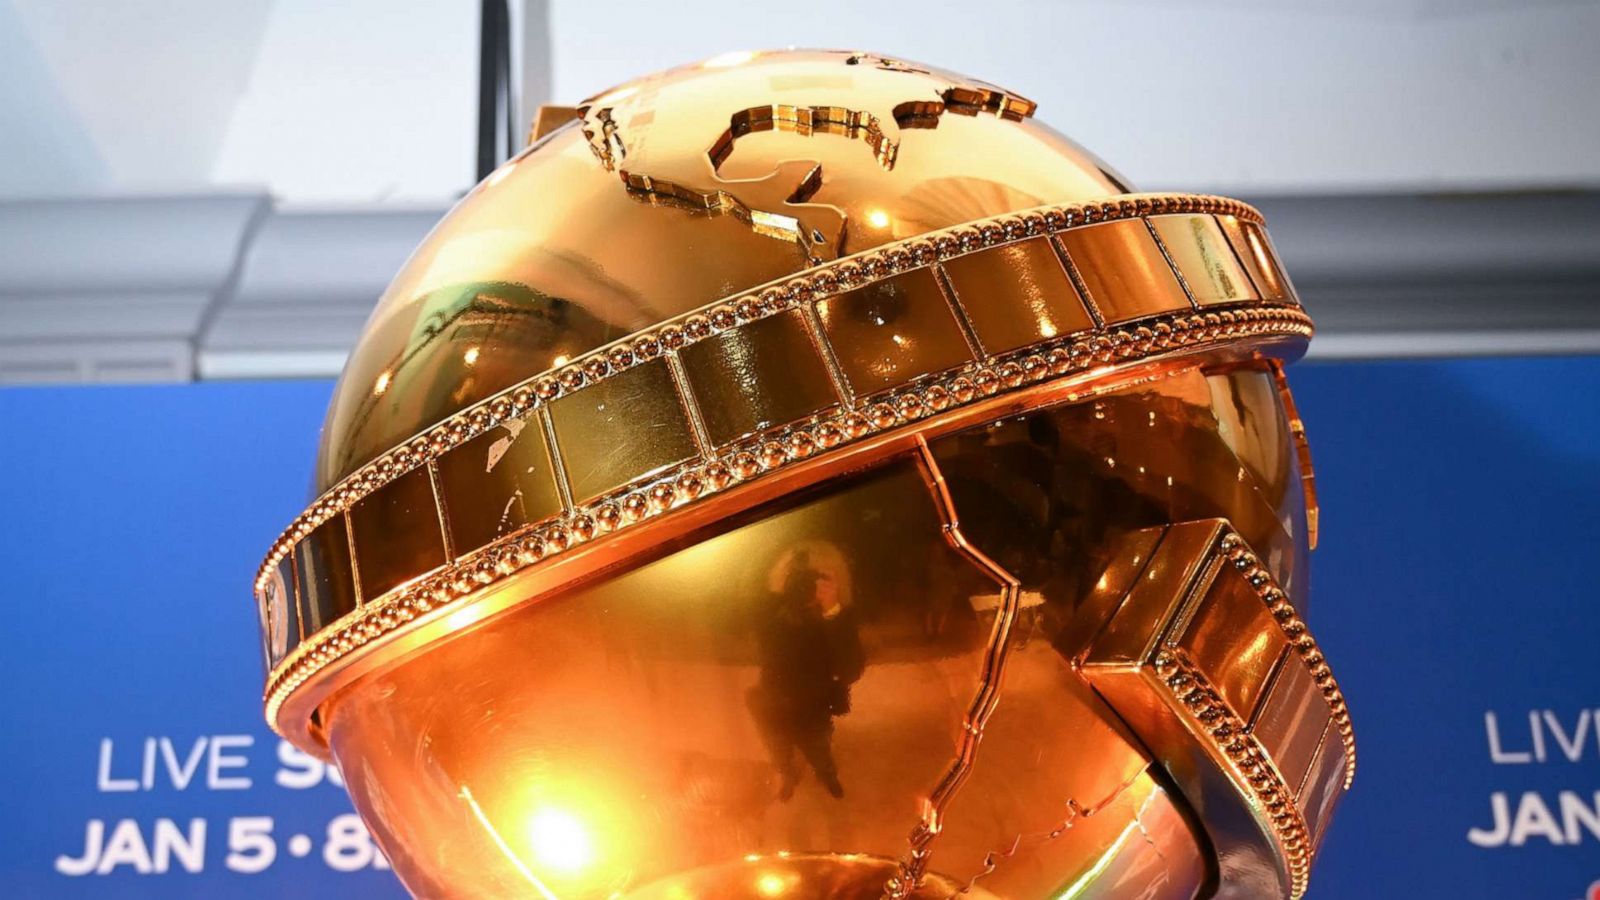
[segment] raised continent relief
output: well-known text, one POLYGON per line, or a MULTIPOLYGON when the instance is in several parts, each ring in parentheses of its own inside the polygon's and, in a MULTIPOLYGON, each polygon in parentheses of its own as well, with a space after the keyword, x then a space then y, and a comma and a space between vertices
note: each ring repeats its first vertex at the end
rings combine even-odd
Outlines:
POLYGON ((773 130, 808 138, 829 135, 861 142, 882 170, 893 171, 900 152, 902 129, 934 129, 945 114, 973 116, 987 114, 1014 121, 1033 115, 1036 104, 991 85, 973 81, 949 82, 938 88, 938 74, 883 57, 855 55, 842 58, 843 65, 906 76, 906 99, 877 109, 779 103, 738 106, 729 113, 727 127, 719 134, 709 135, 662 127, 659 90, 649 83, 608 93, 579 107, 583 131, 598 161, 609 170, 617 172, 629 193, 642 201, 713 215, 731 215, 759 234, 795 244, 810 265, 834 259, 843 251, 847 214, 844 209, 817 199, 828 177, 822 160, 804 157, 779 161, 768 173, 752 178, 727 178, 723 171, 742 137, 773 130), (630 132, 630 126, 652 125, 649 142, 630 132))

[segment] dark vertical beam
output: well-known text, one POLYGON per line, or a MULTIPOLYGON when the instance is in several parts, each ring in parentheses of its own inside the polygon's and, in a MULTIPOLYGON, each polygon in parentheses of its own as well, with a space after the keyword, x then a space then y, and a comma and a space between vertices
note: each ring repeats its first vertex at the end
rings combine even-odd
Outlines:
POLYGON ((507 0, 482 0, 480 20, 480 57, 478 99, 477 176, 480 181, 514 153, 516 137, 512 120, 515 115, 511 74, 511 24, 507 0))

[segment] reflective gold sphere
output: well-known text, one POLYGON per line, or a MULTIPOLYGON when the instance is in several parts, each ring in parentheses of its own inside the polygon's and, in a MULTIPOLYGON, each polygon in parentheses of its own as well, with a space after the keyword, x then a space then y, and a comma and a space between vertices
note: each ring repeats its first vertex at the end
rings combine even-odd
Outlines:
POLYGON ((581 119, 544 137, 477 186, 435 229, 384 294, 343 374, 324 429, 316 489, 325 489, 397 443, 469 404, 664 320, 826 261, 939 229, 1046 204, 1098 198, 1130 190, 1119 176, 1071 141, 1031 118, 1032 102, 961 75, 862 53, 786 52, 733 54, 630 82, 583 101, 581 119))
POLYGON ((1219 197, 1131 194, 1119 176, 1035 119, 1031 100, 964 76, 867 53, 793 52, 732 54, 626 84, 541 119, 542 136, 467 196, 420 247, 382 299, 340 381, 324 429, 315 501, 274 546, 256 580, 269 673, 267 716, 291 741, 337 760, 358 808, 406 886, 421 897, 1299 897, 1333 805, 1353 777, 1353 737, 1342 697, 1300 615, 1316 518, 1308 449, 1282 373, 1312 332, 1253 209, 1219 197))

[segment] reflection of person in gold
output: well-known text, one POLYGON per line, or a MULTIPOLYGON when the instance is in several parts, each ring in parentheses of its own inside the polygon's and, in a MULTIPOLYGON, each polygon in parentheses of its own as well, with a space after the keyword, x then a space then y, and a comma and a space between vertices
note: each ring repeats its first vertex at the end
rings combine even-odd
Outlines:
POLYGON ((810 549, 798 549, 786 555, 772 573, 779 587, 768 599, 768 606, 756 625, 760 678, 747 700, 781 779, 779 798, 786 801, 792 796, 803 774, 795 755, 803 756, 827 791, 837 799, 844 795, 832 751, 833 719, 849 712, 851 686, 862 676, 865 660, 854 611, 847 603, 846 571, 836 549, 827 546, 833 553, 820 552, 821 564, 813 563, 810 549))

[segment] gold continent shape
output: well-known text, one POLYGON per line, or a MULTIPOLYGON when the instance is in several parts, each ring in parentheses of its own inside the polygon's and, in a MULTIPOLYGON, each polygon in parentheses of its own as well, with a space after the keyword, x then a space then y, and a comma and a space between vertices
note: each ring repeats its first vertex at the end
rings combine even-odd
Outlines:
MULTIPOLYGON (((647 202, 667 204, 715 215, 731 214, 760 234, 795 244, 812 263, 836 259, 847 228, 847 213, 839 206, 814 199, 829 178, 820 160, 781 160, 773 171, 757 178, 726 178, 723 172, 741 139, 757 133, 779 131, 804 136, 833 135, 861 142, 885 171, 892 170, 898 159, 902 129, 934 129, 946 113, 970 116, 989 114, 1016 120, 1031 115, 1036 104, 994 86, 951 75, 948 86, 930 98, 927 83, 907 85, 907 99, 872 109, 835 105, 760 102, 772 89, 758 81, 747 84, 753 105, 732 111, 725 129, 708 143, 703 111, 670 106, 658 112, 657 93, 650 84, 629 86, 597 96, 578 109, 584 133, 602 164, 619 172, 628 189, 647 202)), ((932 71, 879 56, 853 54, 844 64, 910 75, 933 76, 932 71)), ((876 210, 857 228, 885 228, 888 214, 876 210)), ((878 101, 891 95, 880 94, 867 99, 878 101)))
POLYGON ((614 88, 581 103, 582 120, 548 134, 466 196, 414 254, 377 305, 334 393, 323 434, 314 490, 320 492, 406 438, 473 403, 595 348, 724 297, 809 268, 818 260, 855 253, 933 230, 1050 203, 1079 201, 1127 192, 1129 185, 1099 160, 1032 117, 1034 104, 991 85, 929 67, 848 52, 790 51, 720 57, 614 88))

